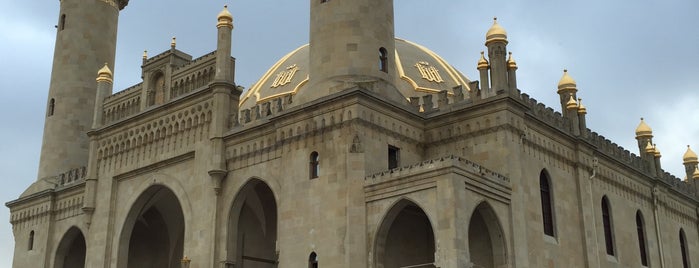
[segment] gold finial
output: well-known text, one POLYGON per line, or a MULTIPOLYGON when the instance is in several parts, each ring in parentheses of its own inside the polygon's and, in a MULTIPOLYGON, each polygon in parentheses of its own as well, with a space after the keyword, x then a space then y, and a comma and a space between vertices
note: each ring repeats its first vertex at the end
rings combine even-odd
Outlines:
POLYGON ((190 260, 186 255, 182 258, 181 263, 185 264, 189 264, 191 262, 191 258, 190 260))
POLYGON ((484 55, 484 51, 481 51, 480 54, 481 54, 480 58, 478 62, 477 69, 479 70, 488 69, 489 65, 488 61, 485 59, 484 55))
POLYGON ((509 57, 507 61, 508 67, 508 68, 517 70, 516 69, 518 68, 516 63, 512 56, 512 52, 509 52, 509 57))
POLYGON ((147 50, 144 50, 143 55, 144 56, 142 56, 144 60, 148 58, 148 55, 147 50))
POLYGON ((108 66, 108 63, 105 62, 104 67, 103 67, 98 71, 98 75, 96 79, 97 82, 105 82, 112 83, 113 81, 113 76, 112 72, 108 66))
POLYGON ((568 74, 568 70, 564 68, 564 73, 558 84, 558 93, 560 94, 562 91, 567 90, 571 90, 574 92, 578 91, 577 90, 577 84, 575 80, 568 74))
POLYGON ((232 14, 228 11, 227 5, 224 5, 224 9, 219 13, 217 18, 218 22, 217 24, 217 28, 224 27, 228 27, 233 28, 233 18, 232 14))
POLYGON ((176 37, 172 37, 171 44, 171 48, 175 48, 176 46, 176 37))
POLYGON ((655 153, 655 149, 653 145, 652 145, 650 141, 647 144, 646 148, 645 146, 645 152, 650 154, 654 154, 655 153))
POLYGON ((699 163, 699 159, 697 155, 694 151, 691 150, 690 145, 687 145, 687 150, 683 156, 683 163, 686 164, 699 163))
POLYGON ((508 43, 507 38, 507 34, 505 30, 497 23, 497 17, 493 17, 493 24, 486 34, 486 40, 485 44, 486 46, 490 43, 496 41, 501 41, 505 43, 506 44, 508 43))
POLYGON ((644 137, 652 137, 652 129, 645 123, 644 118, 641 118, 641 121, 636 129, 636 136, 637 138, 644 137))
POLYGON ((570 95, 569 101, 566 104, 566 108, 569 110, 573 110, 578 108, 578 104, 573 96, 572 92, 570 95))
POLYGON ((661 157, 661 153, 660 153, 659 149, 658 149, 656 144, 653 144, 653 146, 655 153, 654 151, 654 155, 656 158, 660 158, 661 157))
POLYGON ((580 98, 578 98, 578 113, 581 114, 586 114, 587 112, 586 108, 582 103, 582 99, 580 98))

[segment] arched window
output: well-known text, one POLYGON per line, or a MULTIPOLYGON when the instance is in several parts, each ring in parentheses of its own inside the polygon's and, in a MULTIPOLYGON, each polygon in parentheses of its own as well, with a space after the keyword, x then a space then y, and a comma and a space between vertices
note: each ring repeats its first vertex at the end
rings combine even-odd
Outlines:
POLYGON ((35 234, 33 230, 32 230, 29 235, 28 246, 28 250, 33 250, 34 238, 35 234))
POLYGON ((379 50, 379 70, 384 72, 388 72, 387 61, 388 60, 387 51, 385 48, 381 47, 379 50))
POLYGON ((318 268, 318 261, 317 254, 314 252, 312 252, 309 257, 308 266, 308 268, 318 268))
POLYGON ((641 260, 641 264, 644 266, 648 266, 647 252, 645 235, 645 231, 643 218, 640 211, 637 211, 636 216, 636 224, 638 237, 640 254, 641 260))
POLYGON ((553 205, 551 192, 550 181, 548 176, 545 170, 542 170, 540 174, 540 188, 543 222, 544 234, 551 236, 555 236, 554 231, 553 205))
POLYGON ((53 98, 51 98, 49 102, 49 105, 47 109, 47 116, 52 116, 54 114, 55 104, 55 99, 53 98))
POLYGON ((680 246, 681 254, 682 258, 683 268, 689 268, 690 266, 689 260, 688 257, 688 247, 686 241, 686 237, 684 232, 681 228, 679 234, 680 246))
POLYGON ((615 255, 613 237, 612 224, 610 210, 609 205, 609 201, 605 195, 602 199, 602 205, 601 203, 602 211, 602 216, 604 232, 606 251, 607 254, 613 256, 615 255))
POLYGON ((60 18, 59 25, 59 31, 65 29, 66 17, 65 13, 64 15, 63 13, 60 18))
POLYGON ((325 3, 329 1, 327 0, 320 0, 321 5, 323 3, 325 3))
POLYGON ((316 151, 312 152, 310 156, 309 167, 309 175, 310 179, 318 178, 319 172, 319 155, 316 151))

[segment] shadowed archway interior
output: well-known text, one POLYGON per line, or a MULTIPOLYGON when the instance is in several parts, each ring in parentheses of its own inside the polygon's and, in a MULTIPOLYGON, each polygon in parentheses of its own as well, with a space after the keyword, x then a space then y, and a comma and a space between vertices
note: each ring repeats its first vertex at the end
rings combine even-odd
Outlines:
POLYGON ((435 241, 433 229, 428 217, 422 209, 413 202, 406 200, 401 200, 390 209, 383 221, 378 231, 377 236, 376 252, 377 258, 376 265, 380 268, 396 268, 405 267, 428 268, 434 267, 435 241))
POLYGON ((54 267, 59 268, 85 267, 86 247, 85 239, 81 231, 75 227, 69 229, 61 240, 57 249, 54 267))
POLYGON ((247 183, 240 191, 236 197, 230 214, 229 229, 231 232, 228 239, 228 260, 235 260, 236 267, 255 268, 272 268, 277 267, 278 259, 276 248, 277 236, 277 207, 274 195, 269 186, 260 180, 255 179, 247 183))
POLYGON ((184 218, 180 204, 174 193, 169 189, 163 186, 153 186, 143 193, 131 209, 125 227, 125 234, 128 234, 128 239, 122 239, 121 244, 128 243, 128 259, 126 268, 149 268, 153 267, 172 268, 177 268, 181 266, 180 261, 183 256, 184 218))
POLYGON ((484 202, 477 206, 471 217, 468 232, 468 241, 470 261, 474 268, 485 268, 504 267, 507 262, 505 243, 500 223, 495 214, 491 206, 484 202))

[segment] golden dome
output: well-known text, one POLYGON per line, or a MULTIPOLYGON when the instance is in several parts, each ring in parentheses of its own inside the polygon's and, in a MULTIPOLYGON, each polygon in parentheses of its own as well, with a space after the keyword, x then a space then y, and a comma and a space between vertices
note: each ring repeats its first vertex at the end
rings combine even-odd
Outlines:
POLYGON ((692 176, 693 179, 699 179, 699 167, 697 168, 696 168, 692 176))
POLYGON ((661 156, 661 154, 658 148, 657 149, 657 145, 654 144, 653 146, 654 148, 654 155, 656 158, 660 158, 661 156))
POLYGON ((582 103, 582 99, 580 98, 578 98, 578 113, 581 114, 586 114, 587 112, 586 108, 582 103))
POLYGON ((683 160, 684 164, 691 163, 695 163, 699 162, 697 154, 691 150, 690 146, 688 144, 687 149, 687 150, 683 156, 683 160))
POLYGON ((509 52, 509 57, 507 61, 507 64, 509 69, 514 69, 516 70, 518 68, 516 63, 512 56, 512 52, 509 52))
POLYGON ((488 69, 489 65, 488 61, 485 59, 484 55, 484 51, 481 51, 481 56, 478 62, 477 69, 480 70, 484 69, 488 69))
POLYGON ((497 41, 502 41, 506 43, 508 42, 507 39, 507 34, 505 30, 497 23, 497 18, 493 18, 493 24, 486 34, 486 41, 485 45, 487 45, 492 42, 497 41))
POLYGON ((227 5, 225 5, 222 11, 218 14, 217 19, 218 21, 217 28, 225 26, 229 27, 233 27, 232 21, 233 23, 233 18, 232 14, 228 11, 227 5))
POLYGON ((578 105, 575 99, 574 99, 572 94, 571 93, 569 100, 566 104, 566 107, 568 110, 577 109, 578 105))
POLYGON ((648 153, 654 154, 655 150, 654 146, 649 142, 648 142, 646 147, 645 148, 645 152, 648 153))
POLYGON ((643 118, 641 118, 641 121, 636 129, 636 136, 637 138, 642 137, 652 137, 652 130, 645 122, 643 118))
POLYGON ((103 67, 98 71, 98 75, 96 79, 97 82, 107 82, 112 83, 113 81, 113 76, 112 72, 109 68, 107 63, 105 63, 104 67, 103 67))
POLYGON ((564 69, 564 73, 558 84, 558 91, 559 95, 563 90, 570 90, 577 91, 577 86, 576 82, 572 77, 568 75, 568 73, 566 69, 564 69))

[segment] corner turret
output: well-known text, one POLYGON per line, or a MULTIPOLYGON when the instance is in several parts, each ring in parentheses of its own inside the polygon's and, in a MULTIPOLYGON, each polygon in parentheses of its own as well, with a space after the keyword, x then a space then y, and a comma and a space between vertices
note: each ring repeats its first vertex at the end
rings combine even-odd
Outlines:
POLYGON ((507 53, 506 47, 508 43, 506 31, 497 22, 497 18, 493 18, 493 24, 486 34, 486 40, 485 44, 488 49, 488 56, 490 63, 491 91, 487 93, 484 97, 488 97, 508 91, 510 87, 508 84, 508 68, 506 59, 507 53))
POLYGON ((687 178, 692 178, 695 171, 698 168, 699 164, 699 159, 697 155, 690 147, 690 145, 687 145, 687 149, 684 155, 683 156, 683 164, 685 167, 686 174, 687 178))

